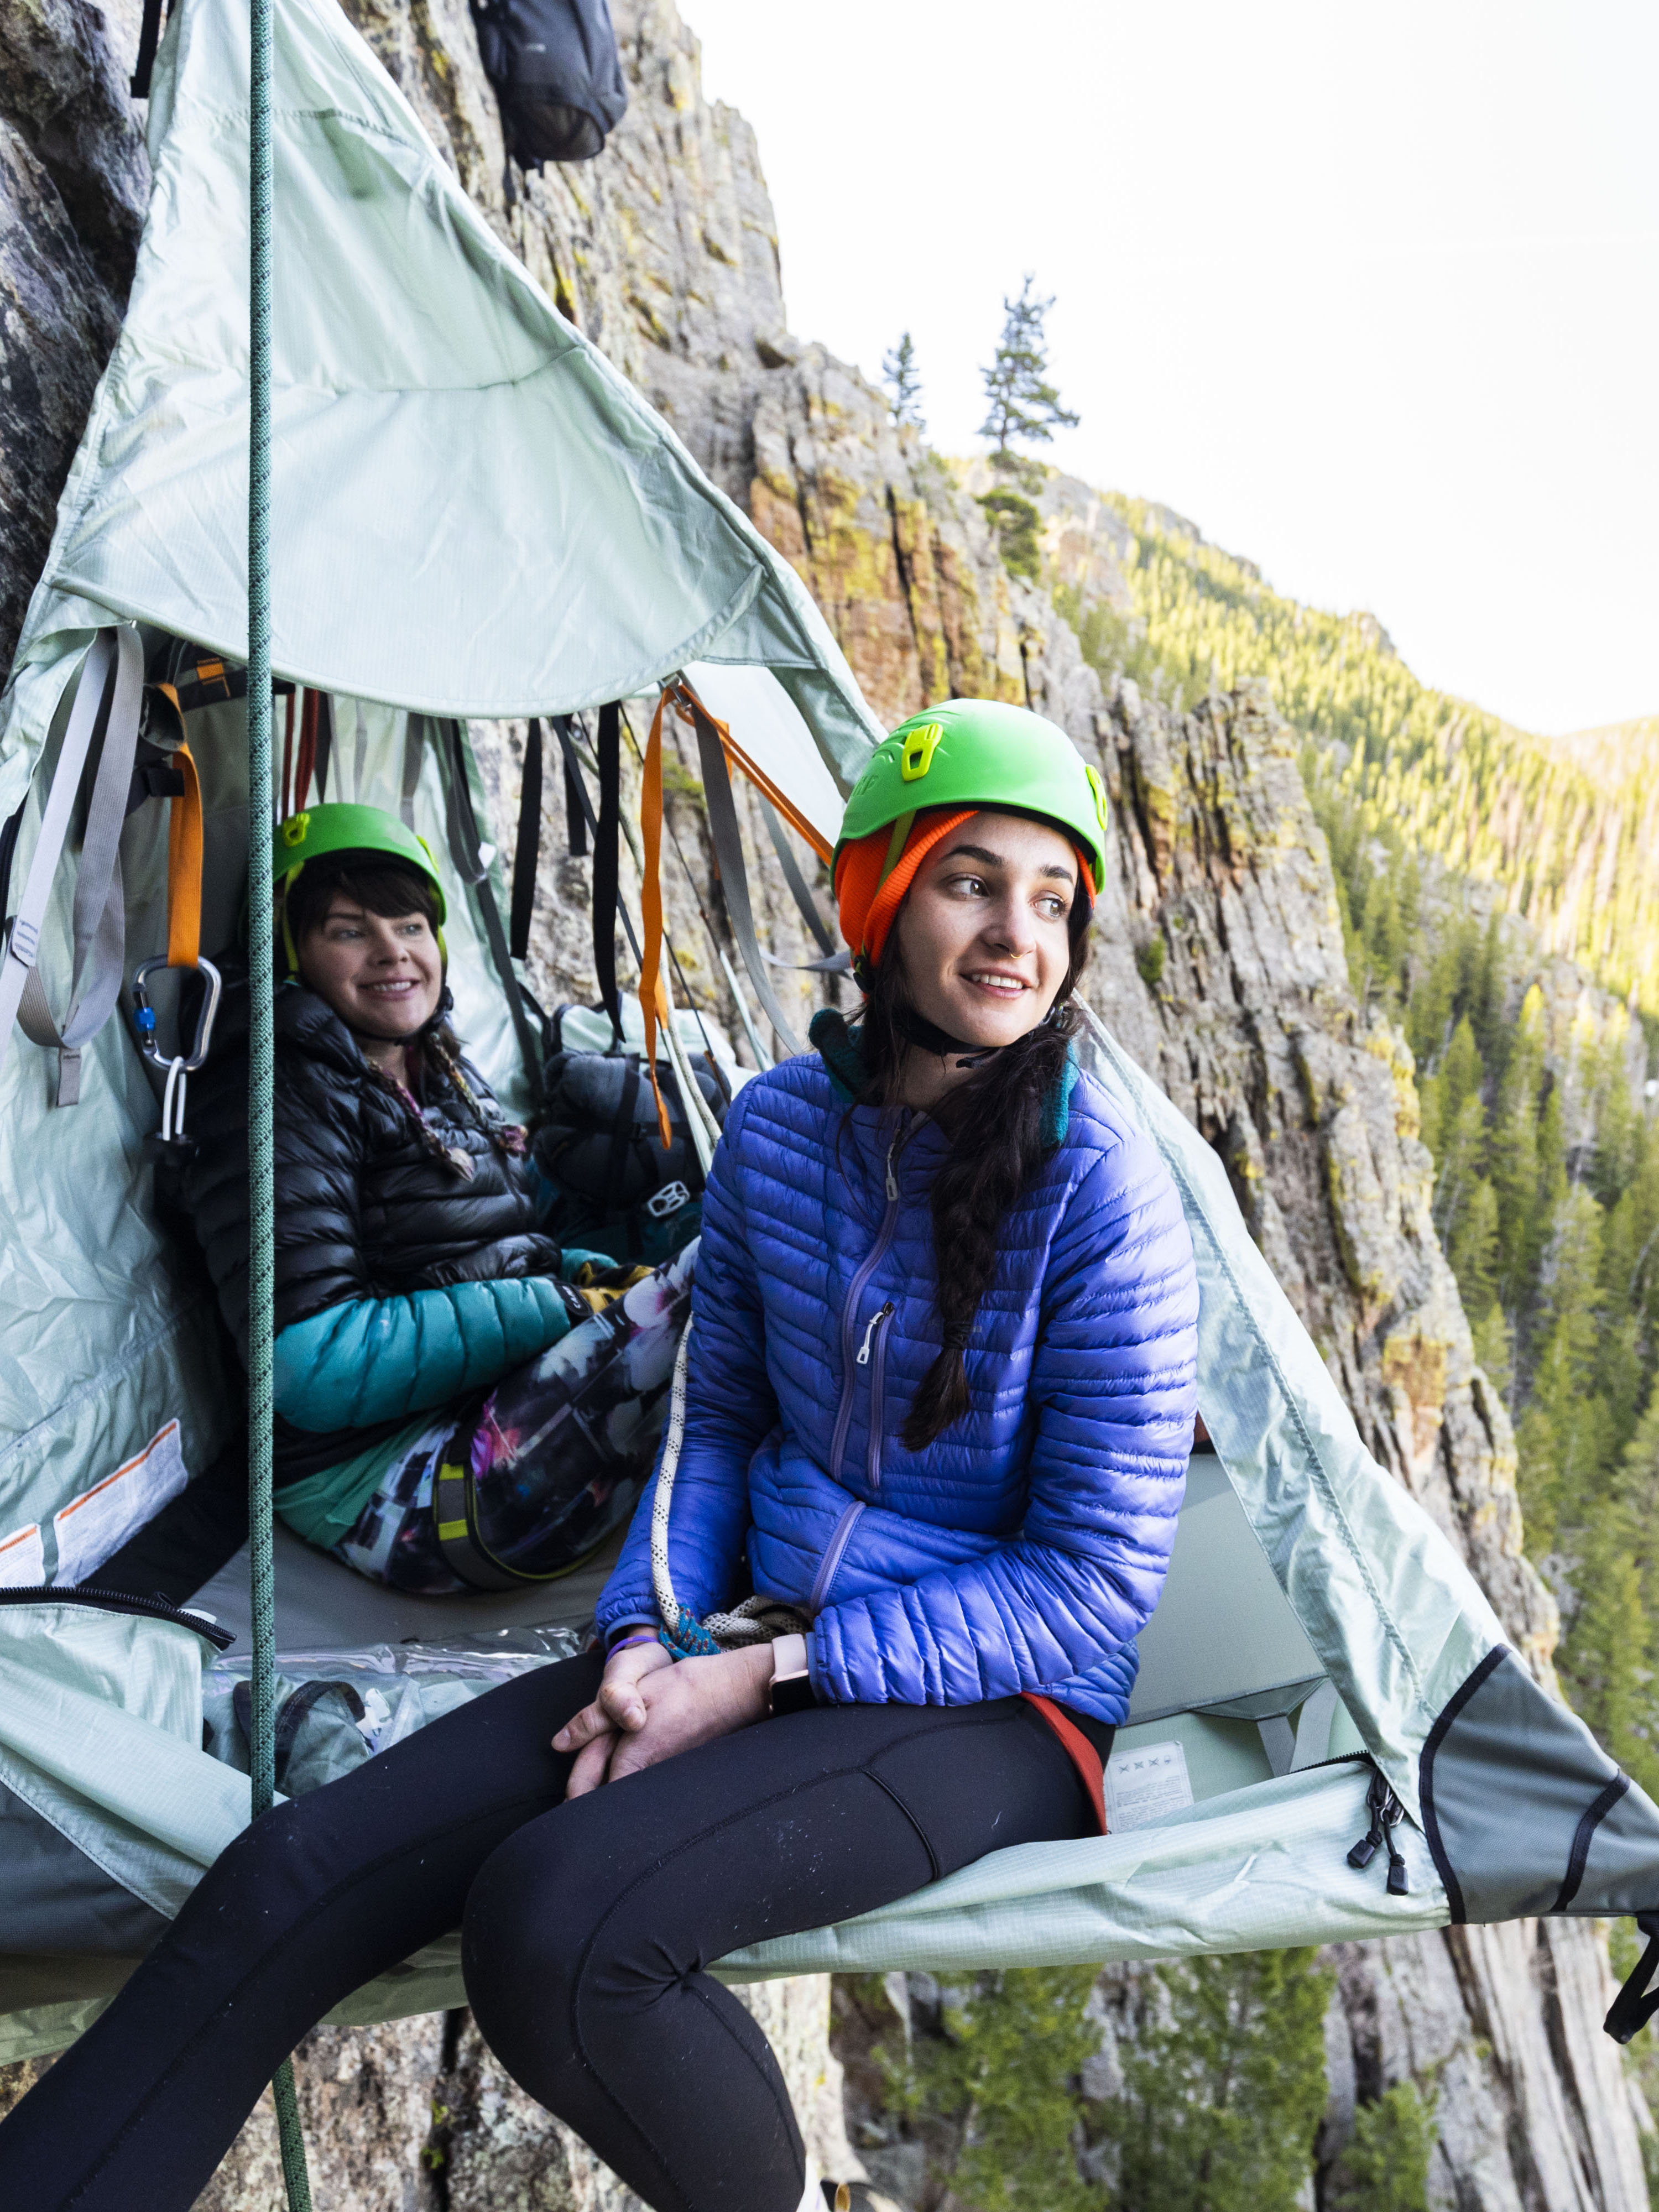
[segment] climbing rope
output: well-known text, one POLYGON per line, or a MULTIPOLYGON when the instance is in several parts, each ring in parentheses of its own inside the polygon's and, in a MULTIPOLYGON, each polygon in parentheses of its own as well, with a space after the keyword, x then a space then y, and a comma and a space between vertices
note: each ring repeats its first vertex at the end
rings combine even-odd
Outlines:
MULTIPOLYGON (((273 1573, 273 1102, 274 1086, 271 718, 270 530, 273 157, 271 131, 273 0, 250 0, 250 331, 247 702, 249 784, 249 1181, 248 1420, 250 1568, 252 1639, 251 1738, 252 1814, 256 1819, 271 1809, 275 1794, 275 1634, 273 1573)), ((289 2212, 311 2212, 311 2199, 291 2061, 284 2059, 272 2083, 289 2212)))
POLYGON ((701 1621, 678 1601, 672 1587, 668 1553, 668 1528, 672 1495, 683 1444, 691 1324, 689 1320, 678 1346, 673 1373, 665 1446, 653 1496, 650 1543, 653 1589, 661 1621, 660 1639, 678 1657, 708 1656, 771 1641, 810 1629, 810 1620, 781 1601, 752 1595, 728 1611, 712 1612, 701 1621))

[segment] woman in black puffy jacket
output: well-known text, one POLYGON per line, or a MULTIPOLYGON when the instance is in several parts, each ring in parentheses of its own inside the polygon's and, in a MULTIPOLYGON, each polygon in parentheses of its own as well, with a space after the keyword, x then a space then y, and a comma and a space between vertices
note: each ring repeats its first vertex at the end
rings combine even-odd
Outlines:
MULTIPOLYGON (((425 1593, 510 1585, 568 1570, 625 1517, 652 1455, 690 1279, 690 1252, 628 1287, 580 1288, 568 1278, 611 1269, 605 1255, 565 1252, 541 1229, 548 1188, 527 1156, 525 1130, 507 1121, 447 1024, 441 889, 422 842, 394 817, 367 806, 317 805, 278 830, 281 937, 290 973, 275 997, 276 1466, 278 1510, 292 1528, 370 1577, 425 1593)), ((191 1097, 196 1155, 180 1181, 228 1326, 246 1356, 248 1269, 245 978, 229 979, 216 1054, 191 1097)))

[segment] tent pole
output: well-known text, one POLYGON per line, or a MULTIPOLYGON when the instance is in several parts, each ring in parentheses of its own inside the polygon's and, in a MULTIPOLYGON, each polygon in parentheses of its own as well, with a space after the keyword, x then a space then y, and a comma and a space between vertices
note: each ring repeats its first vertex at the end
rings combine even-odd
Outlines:
MULTIPOLYGON (((273 1095, 274 1091, 271 718, 270 529, 273 154, 270 128, 274 0, 250 0, 250 252, 247 698, 249 791, 249 1206, 248 1405, 249 1532, 252 1627, 252 1816, 270 1811, 275 1795, 275 1648, 273 1538, 273 1095)), ((312 2212, 291 2060, 284 2058, 272 2083, 285 2187, 289 2212, 312 2212)))

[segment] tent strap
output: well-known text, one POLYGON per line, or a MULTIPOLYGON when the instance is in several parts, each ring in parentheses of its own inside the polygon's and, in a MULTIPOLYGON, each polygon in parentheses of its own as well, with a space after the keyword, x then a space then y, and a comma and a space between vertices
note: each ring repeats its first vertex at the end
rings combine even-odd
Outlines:
POLYGON ((761 814, 795 904, 811 935, 826 960, 835 957, 838 949, 815 903, 775 812, 763 794, 758 800, 761 814))
POLYGON ((540 846, 543 769, 543 735, 540 720, 533 717, 528 721, 516 836, 509 920, 509 953, 516 960, 527 959, 540 846))
POLYGON ((101 1028, 120 996, 125 968, 125 910, 118 848, 133 769, 143 689, 143 656, 137 629, 123 625, 100 633, 88 650, 42 818, 40 832, 0 968, 0 1067, 3 1065, 15 1019, 33 1043, 58 1051, 58 1106, 72 1106, 79 1098, 81 1049, 101 1028), (52 1012, 35 964, 52 888, 94 740, 101 732, 102 745, 92 790, 72 905, 73 965, 70 1005, 60 1028, 52 1012))
MULTIPOLYGON (((599 806, 595 827, 592 881, 592 939, 596 981, 612 1027, 612 1049, 622 1042, 621 1002, 616 972, 615 919, 620 898, 620 704, 615 702, 600 708, 596 755, 599 772, 599 806)), ((580 779, 566 724, 566 773, 580 779)))
MULTIPOLYGON (((466 740, 460 721, 447 718, 438 725, 442 736, 438 752, 445 787, 451 857, 459 876, 475 891, 491 957, 506 998, 533 1100, 539 1106, 543 1095, 545 1037, 538 1038, 530 1019, 528 996, 519 981, 480 841, 469 782, 466 740)), ((411 726, 422 717, 410 716, 411 726)))
POLYGON ((697 738, 707 813, 716 864, 738 947, 763 1009, 790 1053, 799 1054, 804 1048, 775 995, 757 938, 750 899, 746 871, 726 758, 727 732, 708 713, 690 687, 681 685, 674 694, 678 711, 694 723, 697 738))

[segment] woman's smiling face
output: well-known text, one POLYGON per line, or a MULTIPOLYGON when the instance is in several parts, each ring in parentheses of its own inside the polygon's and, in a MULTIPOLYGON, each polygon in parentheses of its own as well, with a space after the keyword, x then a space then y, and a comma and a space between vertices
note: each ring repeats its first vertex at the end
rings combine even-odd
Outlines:
POLYGON ((1056 828, 1021 817, 987 811, 971 816, 928 854, 896 923, 909 992, 918 1013, 949 1035, 975 1046, 998 1047, 1014 1042, 1043 1021, 1065 978, 1071 957, 1068 920, 1079 881, 1079 862, 1071 841, 1056 828))
POLYGON ((298 947, 302 981, 319 994, 361 1040, 398 1045, 414 1037, 436 1013, 442 988, 442 959, 437 940, 427 917, 418 910, 390 918, 368 910, 343 890, 333 896, 320 923, 307 933, 298 947))

